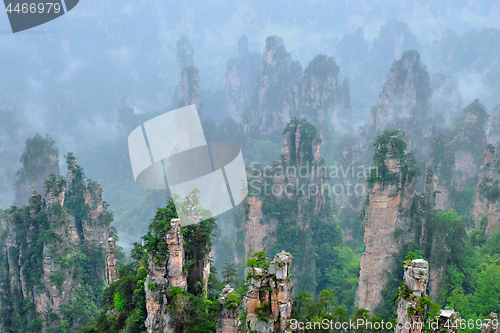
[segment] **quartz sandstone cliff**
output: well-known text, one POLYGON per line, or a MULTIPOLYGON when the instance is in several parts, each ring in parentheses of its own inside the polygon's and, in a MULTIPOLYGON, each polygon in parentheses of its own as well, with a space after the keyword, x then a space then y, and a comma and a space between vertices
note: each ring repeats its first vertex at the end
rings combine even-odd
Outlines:
MULTIPOLYGON (((187 278, 183 268, 185 261, 185 255, 183 247, 183 238, 180 229, 180 220, 173 219, 165 241, 168 245, 168 256, 164 259, 160 259, 156 262, 150 258, 148 273, 145 283, 147 316, 145 323, 148 333, 159 332, 182 332, 185 328, 183 327, 184 313, 181 311, 172 312, 168 308, 169 303, 166 295, 171 287, 178 287, 185 291, 187 290, 187 278)), ((179 300, 181 304, 185 304, 185 300, 179 300)))
MULTIPOLYGON (((368 124, 361 130, 361 134, 370 139, 376 131, 380 131, 389 128, 387 127, 415 130, 416 125, 422 124, 427 115, 431 93, 430 86, 430 78, 425 68, 420 61, 420 54, 416 51, 412 50, 404 53, 399 60, 395 61, 390 70, 376 106, 372 107, 368 124)), ((421 135, 422 134, 411 132, 412 136, 421 135)))
MULTIPOLYGON (((98 185, 92 182, 85 183, 81 168, 76 165, 76 159, 71 155, 67 160, 68 166, 67 182, 63 177, 51 176, 45 183, 45 195, 34 193, 29 197, 28 215, 22 215, 22 208, 8 211, 6 216, 5 231, 6 238, 2 248, 6 263, 0 274, 6 285, 2 290, 2 304, 8 304, 8 310, 0 323, 0 332, 13 324, 13 318, 21 316, 20 309, 15 300, 23 299, 34 306, 21 315, 29 321, 39 323, 42 332, 47 332, 58 327, 62 323, 63 308, 71 309, 74 305, 73 300, 78 296, 86 295, 85 288, 98 288, 98 285, 86 285, 90 283, 82 279, 82 275, 76 273, 77 268, 74 264, 84 256, 95 256, 96 261, 89 266, 97 282, 106 279, 105 269, 106 265, 105 256, 107 243, 99 240, 107 239, 110 229, 110 216, 100 196, 95 194, 101 191, 98 185), (81 208, 88 209, 88 214, 81 215, 82 210, 75 209, 74 203, 79 203, 81 208), (83 216, 87 223, 78 220, 83 216)), ((80 327, 88 323, 79 318, 73 322, 74 327, 80 327)))
POLYGON ((320 133, 334 127, 344 131, 352 128, 352 112, 350 104, 350 96, 348 80, 344 80, 343 85, 339 85, 338 78, 339 69, 332 57, 328 57, 319 53, 308 65, 304 71, 302 83, 302 90, 300 106, 300 115, 306 117, 314 125, 318 128, 320 133))
POLYGON ((173 219, 163 241, 167 244, 168 251, 165 258, 149 258, 148 274, 144 285, 146 296, 147 317, 145 322, 148 333, 181 333, 186 332, 186 314, 183 309, 187 304, 188 298, 181 294, 172 294, 172 288, 179 288, 184 291, 188 291, 190 285, 195 285, 200 281, 203 285, 204 290, 202 293, 206 292, 208 279, 210 271, 210 254, 202 258, 187 258, 184 249, 184 242, 180 226, 180 219, 173 219), (189 269, 186 273, 185 260, 194 260, 194 264, 189 269))
POLYGON ((422 306, 420 297, 425 297, 429 275, 429 266, 428 262, 422 259, 417 259, 412 261, 409 266, 405 266, 404 281, 399 294, 397 310, 397 323, 403 324, 396 326, 395 333, 420 333, 424 331, 425 321, 425 311, 420 311, 416 309, 425 309, 425 306, 422 306))
MULTIPOLYGON (((312 125, 304 120, 290 122, 284 130, 284 144, 283 153, 279 161, 270 169, 254 168, 249 170, 248 177, 253 193, 249 194, 242 206, 244 213, 242 226, 244 247, 244 255, 246 260, 253 252, 266 251, 273 246, 280 220, 273 215, 265 215, 262 208, 266 200, 277 200, 283 202, 289 202, 292 209, 288 211, 301 229, 308 236, 311 232, 310 220, 312 216, 319 215, 325 210, 324 169, 320 168, 322 164, 319 152, 321 141, 312 125)), ((296 276, 299 272, 307 272, 313 280, 315 273, 315 260, 299 260, 294 267, 296 276)), ((300 256, 307 259, 312 250, 311 243, 306 243, 300 256)), ((300 288, 309 288, 297 282, 300 288)))
POLYGON ((454 186, 459 192, 467 187, 472 187, 474 178, 478 173, 479 169, 482 164, 483 160, 481 153, 486 145, 486 131, 488 123, 488 115, 484 106, 476 100, 460 111, 453 117, 456 124, 456 135, 453 141, 455 149, 455 165, 453 177, 454 186))
POLYGON ((244 35, 238 39, 238 57, 228 60, 225 81, 226 108, 228 113, 235 121, 240 122, 243 113, 250 103, 250 99, 253 95, 255 91, 255 83, 258 72, 258 68, 256 65, 262 63, 261 56, 256 53, 250 53, 248 49, 248 38, 244 35))
POLYGON ((290 270, 292 255, 283 251, 277 254, 271 263, 269 269, 257 268, 250 269, 249 274, 250 279, 246 284, 248 289, 243 296, 242 310, 247 314, 243 325, 251 331, 255 331, 261 333, 275 333, 290 332, 289 323, 291 316, 293 293, 293 288, 290 270))
POLYGON ((488 146, 484 151, 484 160, 478 175, 478 182, 475 188, 475 199, 471 213, 471 216, 477 228, 480 228, 480 222, 483 217, 487 217, 487 223, 485 227, 485 235, 487 236, 491 234, 494 228, 496 228, 500 226, 500 147, 500 141, 494 145, 488 146))
POLYGON ((298 61, 292 61, 290 54, 286 50, 281 38, 277 37, 268 37, 266 40, 266 45, 263 59, 257 79, 257 91, 248 110, 243 117, 243 125, 245 133, 268 134, 276 130, 280 131, 290 120, 297 112, 300 98, 302 74, 302 68, 298 61))
MULTIPOLYGON (((394 156, 391 152, 394 148, 393 143, 397 136, 393 136, 386 145, 387 149, 385 164, 390 172, 394 173, 395 180, 390 182, 382 181, 375 181, 369 192, 369 203, 366 209, 364 222, 365 228, 364 240, 366 247, 361 259, 361 268, 355 298, 356 308, 365 308, 372 312, 383 301, 382 292, 386 287, 393 273, 396 262, 396 258, 405 244, 411 243, 414 234, 410 231, 411 217, 409 212, 415 197, 415 179, 409 180, 402 170, 402 162, 400 158, 394 156)), ((380 150, 384 147, 376 147, 380 150)))

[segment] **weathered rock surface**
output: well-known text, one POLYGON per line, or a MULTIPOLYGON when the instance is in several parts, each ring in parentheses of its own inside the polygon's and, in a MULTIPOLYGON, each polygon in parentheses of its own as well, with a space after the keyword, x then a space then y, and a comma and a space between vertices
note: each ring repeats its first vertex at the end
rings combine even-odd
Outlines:
POLYGON ((387 183, 380 181, 375 182, 369 192, 369 204, 365 211, 365 219, 363 223, 365 227, 364 240, 366 247, 361 259, 361 267, 355 299, 356 308, 364 308, 372 312, 382 301, 382 293, 392 275, 396 255, 400 252, 404 244, 411 243, 413 235, 410 231, 411 218, 409 212, 415 196, 415 179, 406 182, 401 186, 405 176, 402 172, 400 158, 394 157, 392 153, 394 136, 389 143, 385 163, 391 173, 395 173, 396 181, 387 183), (399 230, 400 235, 397 239, 395 234, 399 230))
MULTIPOLYGON (((0 245, 8 266, 7 272, 0 268, 0 275, 7 288, 1 290, 3 299, 10 299, 9 309, 0 320, 0 331, 12 322, 12 318, 23 315, 29 322, 34 320, 40 323, 42 332, 47 332, 58 327, 61 323, 64 307, 66 312, 74 306, 73 300, 84 293, 85 288, 99 288, 103 286, 92 285, 79 274, 75 273, 78 268, 72 263, 79 261, 78 256, 83 252, 84 256, 95 256, 104 260, 89 265, 98 282, 105 279, 106 262, 103 255, 108 244, 100 244, 98 240, 109 235, 111 220, 102 202, 102 198, 98 195, 86 203, 85 192, 92 186, 93 191, 100 193, 100 187, 94 183, 85 184, 84 177, 80 167, 76 165, 76 159, 72 156, 67 159, 68 167, 68 182, 62 177, 51 176, 45 183, 45 196, 34 192, 29 199, 28 216, 21 214, 23 207, 7 214, 5 223, 6 241, 0 245), (82 229, 83 223, 77 223, 82 216, 86 219, 99 221, 99 227, 82 229), (14 301, 23 298, 34 305, 28 312, 19 308, 14 301), (83 213, 85 207, 88 207, 89 214, 83 213)), ((88 324, 79 319, 73 323, 75 328, 88 324)), ((25 162, 24 171, 29 163, 25 162)))
POLYGON ((201 100, 200 83, 199 72, 194 63, 194 51, 188 39, 184 35, 177 41, 177 54, 178 80, 179 80, 172 98, 172 105, 177 108, 179 108, 193 104, 195 104, 199 115, 202 120, 203 116, 203 105, 201 100))
POLYGON ((115 282, 117 279, 116 259, 115 256, 115 243, 114 238, 110 237, 107 242, 107 246, 106 267, 106 280, 108 284, 115 282))
POLYGON ((259 66, 262 61, 260 55, 256 53, 250 53, 248 49, 248 38, 244 35, 238 39, 238 57, 234 59, 230 59, 227 65, 225 86, 226 106, 228 113, 235 121, 240 122, 243 113, 250 103, 250 99, 255 91, 255 82, 258 72, 258 68, 256 64, 259 66))
POLYGON ((181 73, 181 77, 179 93, 179 101, 177 106, 178 108, 190 105, 195 103, 200 118, 203 118, 203 105, 201 100, 199 71, 195 67, 191 66, 183 69, 181 73))
POLYGON ((404 284, 402 288, 400 286, 400 292, 398 300, 397 313, 397 323, 402 325, 396 326, 395 333, 420 333, 424 331, 425 319, 425 311, 419 311, 416 309, 420 308, 424 309, 426 307, 422 307, 422 301, 418 298, 427 296, 426 295, 427 284, 429 279, 429 266, 428 262, 422 259, 417 259, 412 261, 410 265, 405 267, 404 280, 404 284))
POLYGON ((308 65, 304 71, 302 83, 302 90, 300 106, 300 116, 305 117, 318 128, 320 133, 334 127, 342 130, 351 129, 352 111, 350 104, 350 96, 348 80, 344 80, 342 85, 339 84, 338 79, 339 68, 332 57, 328 57, 319 53, 308 65))
POLYGON ((456 333, 458 330, 457 324, 458 325, 461 323, 457 322, 458 317, 458 313, 455 310, 451 309, 449 310, 441 310, 440 313, 438 320, 438 328, 435 332, 450 333, 456 333), (455 327, 453 327, 453 324, 455 324, 455 327))
POLYGON ((229 302, 228 297, 230 294, 234 294, 234 289, 229 286, 231 285, 226 285, 222 292, 222 295, 219 299, 222 305, 222 308, 219 314, 216 331, 218 333, 239 333, 240 329, 239 328, 239 316, 240 318, 239 309, 239 305, 227 307, 226 302, 229 302))
POLYGON ((487 218, 487 223, 485 231, 485 235, 488 236, 493 230, 495 228, 500 226, 500 174, 498 171, 500 167, 500 141, 493 146, 487 147, 484 151, 484 160, 478 175, 478 182, 475 188, 475 201, 471 212, 471 216, 477 228, 480 227, 479 222, 483 216, 487 218))
POLYGON ((257 79, 257 94, 250 107, 243 123, 244 130, 251 133, 268 134, 276 130, 280 131, 290 120, 292 115, 296 114, 299 103, 301 90, 300 86, 302 78, 302 67, 298 61, 292 61, 290 54, 286 50, 280 37, 267 37, 263 60, 257 79))
POLYGON ((484 106, 477 99, 456 114, 454 118, 456 125, 457 134, 454 139, 455 153, 455 168, 453 178, 455 188, 460 191, 467 187, 471 183, 478 172, 483 160, 481 153, 486 145, 486 131, 489 117, 484 106))
POLYGON ((145 282, 147 317, 145 322, 148 333, 167 332, 171 333, 176 332, 176 327, 182 327, 183 318, 184 314, 180 311, 173 313, 167 309, 168 303, 167 294, 170 288, 177 287, 187 291, 187 278, 183 269, 185 260, 185 255, 183 247, 183 239, 180 227, 180 219, 175 219, 171 221, 171 226, 167 233, 165 242, 168 244, 168 255, 166 259, 149 260, 149 272, 145 282))
POLYGON ((431 93, 429 75, 420 61, 420 54, 416 51, 407 51, 392 65, 385 84, 381 92, 377 105, 371 109, 369 121, 367 125, 362 129, 361 133, 366 137, 370 137, 377 131, 386 129, 389 127, 413 130, 417 124, 422 124, 428 112, 431 93))
POLYGON ((251 277, 247 284, 248 290, 244 295, 242 307, 247 314, 244 325, 250 330, 262 333, 289 332, 289 321, 291 317, 291 310, 293 295, 293 287, 290 275, 290 268, 292 256, 284 251, 276 255, 267 271, 261 268, 255 268, 249 273, 251 277))
MULTIPOLYGON (((245 260, 254 252, 267 251, 273 244, 275 239, 271 237, 279 226, 279 220, 273 216, 263 215, 263 206, 266 200, 290 200, 292 206, 297 208, 290 212, 300 228, 307 234, 311 232, 310 225, 311 217, 322 212, 324 208, 325 198, 323 179, 325 168, 319 168, 322 164, 319 152, 321 142, 312 125, 304 119, 300 121, 291 121, 284 130, 284 145, 282 158, 270 169, 255 168, 248 171, 248 175, 253 191, 245 200, 243 206, 245 210, 242 226, 244 236, 245 260), (306 214, 307 206, 311 210, 306 214), (291 165, 295 167, 287 168, 291 165)), ((308 272, 313 278, 315 275, 315 260, 297 261, 294 267, 295 272, 308 272)), ((312 250, 309 242, 301 255, 307 258, 312 250)), ((301 285, 300 287, 309 288, 301 285)))
POLYGON ((428 204, 426 208, 429 209, 437 209, 448 212, 452 205, 451 194, 454 186, 453 181, 453 175, 455 164, 455 153, 451 146, 445 140, 441 134, 432 137, 430 144, 430 155, 428 167, 428 171, 426 175, 426 182, 427 186, 425 190, 425 197, 427 201, 431 200, 433 204, 428 204))

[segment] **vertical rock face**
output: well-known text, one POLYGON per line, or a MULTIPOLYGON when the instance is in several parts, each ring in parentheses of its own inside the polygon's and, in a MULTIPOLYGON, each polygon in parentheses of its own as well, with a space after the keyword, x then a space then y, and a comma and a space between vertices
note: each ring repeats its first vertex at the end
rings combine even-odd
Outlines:
POLYGON ((245 124, 251 128, 250 132, 254 133, 267 134, 277 130, 281 130, 290 120, 292 115, 296 113, 299 102, 301 89, 300 85, 302 77, 302 68, 297 61, 292 61, 290 54, 286 50, 280 37, 267 37, 266 44, 263 62, 262 62, 257 80, 257 93, 255 100, 249 108, 248 115, 248 119, 245 124))
MULTIPOLYGON (((248 258, 252 253, 260 251, 267 251, 273 247, 281 234, 287 232, 297 224, 306 239, 311 236, 311 221, 313 217, 319 216, 322 221, 326 220, 325 213, 325 195, 323 186, 324 166, 319 154, 321 140, 314 127, 304 119, 300 121, 294 119, 286 127, 284 131, 284 146, 282 158, 272 166, 270 170, 257 167, 250 171, 248 175, 253 192, 246 198, 243 206, 245 210, 242 225, 245 258, 248 258), (280 205, 284 205, 286 212, 274 209, 280 205)), ((310 242, 304 242, 301 253, 293 254, 297 259, 294 268, 294 275, 310 274, 307 281, 297 282, 300 288, 306 289, 313 288, 315 276, 315 261, 300 259, 310 257, 312 249, 310 242)))
POLYGON ((383 162, 393 176, 393 181, 378 180, 373 183, 373 187, 369 191, 369 204, 365 211, 365 219, 363 223, 365 227, 364 240, 366 247, 361 259, 361 269, 356 292, 355 301, 357 308, 363 308, 373 311, 382 301, 382 293, 392 275, 396 255, 402 250, 404 244, 412 243, 413 236, 410 230, 411 217, 409 212, 415 196, 415 179, 408 179, 402 170, 402 161, 400 157, 403 152, 396 150, 396 141, 401 139, 396 136, 391 136, 386 144, 377 147, 379 152, 386 152, 383 162))
POLYGON ((328 125, 336 125, 340 128, 345 129, 350 127, 351 114, 349 85, 347 80, 344 80, 343 86, 339 84, 338 79, 339 68, 332 57, 328 57, 319 53, 308 65, 304 71, 302 86, 302 92, 300 108, 300 112, 301 116, 307 117, 317 128, 325 130, 329 128, 328 125))
POLYGON ((226 105, 228 113, 235 121, 240 122, 244 110, 249 106, 250 98, 254 92, 255 88, 255 82, 258 72, 258 68, 256 64, 261 62, 261 57, 256 53, 249 53, 248 48, 248 38, 244 35, 238 39, 238 58, 228 60, 225 85, 226 105))
POLYGON ((115 252, 115 245, 114 238, 110 237, 107 242, 107 246, 106 267, 106 280, 108 284, 115 282, 117 280, 117 276, 115 252))
POLYGON ((361 62, 365 58, 368 53, 368 49, 369 47, 368 43, 364 38, 364 31, 362 27, 358 27, 352 35, 344 35, 342 39, 338 44, 336 48, 336 58, 339 65, 344 68, 351 64, 355 64, 361 62))
POLYGON ((474 221, 477 228, 480 228, 480 222, 483 217, 487 217, 487 222, 485 230, 485 234, 488 235, 493 231, 493 229, 500 226, 500 174, 498 170, 500 169, 500 141, 494 145, 487 146, 484 152, 484 162, 479 171, 478 178, 478 182, 475 188, 475 201, 471 212, 471 216, 474 221))
POLYGON ((174 219, 164 241, 168 244, 168 255, 166 259, 160 259, 156 262, 149 259, 149 272, 145 282, 147 317, 145 322, 148 333, 157 332, 177 332, 176 327, 182 322, 183 312, 172 313, 167 307, 169 303, 167 297, 167 293, 171 287, 178 287, 183 290, 187 290, 187 278, 183 268, 184 267, 185 255, 183 247, 183 239, 180 227, 180 219, 174 219))
POLYGON ((177 41, 177 53, 178 75, 179 82, 176 87, 172 101, 172 105, 179 108, 193 104, 195 104, 200 118, 203 118, 203 105, 201 101, 200 84, 199 71, 195 66, 193 57, 194 51, 188 39, 184 36, 177 41))
POLYGON ((488 122, 488 114, 484 106, 476 98, 476 100, 456 114, 454 118, 456 124, 456 135, 453 141, 455 148, 455 167, 453 180, 456 189, 460 191, 467 187, 473 187, 471 183, 478 172, 483 160, 481 153, 486 145, 486 130, 488 122))
POLYGON ((43 184, 49 174, 59 174, 58 151, 54 145, 55 141, 48 136, 44 138, 40 134, 36 134, 32 139, 27 139, 26 144, 26 149, 21 158, 23 166, 16 174, 16 196, 13 204, 17 206, 22 206, 27 203, 32 192, 36 191, 43 194, 43 184))
POLYGON ((291 315, 291 308, 293 296, 293 287, 290 275, 290 268, 292 256, 284 251, 277 254, 271 263, 268 271, 261 268, 255 268, 249 272, 250 279, 246 284, 249 290, 244 294, 243 303, 243 311, 247 313, 244 325, 250 330, 263 333, 287 332, 291 315))
POLYGON ((186 67, 194 67, 194 51, 188 39, 183 35, 177 42, 177 56, 178 72, 178 76, 180 82, 182 77, 182 70, 186 67))
POLYGON ((370 52, 373 56, 373 62, 380 67, 388 68, 393 60, 399 59, 405 51, 413 49, 418 49, 418 41, 415 35, 410 30, 407 24, 401 21, 391 20, 390 22, 380 27, 380 32, 378 37, 374 41, 370 52))
POLYGON ((186 67, 182 70, 181 75, 179 95, 179 100, 178 107, 189 106, 187 105, 195 104, 200 118, 203 118, 203 105, 201 101, 200 86, 199 71, 195 67, 191 66, 190 67, 186 67))
POLYGON ((224 306, 229 299, 229 295, 234 293, 234 289, 229 286, 231 285, 226 285, 222 291, 222 295, 219 300, 223 306, 219 314, 216 330, 217 333, 239 333, 239 306, 224 306))
POLYGON ((420 61, 420 56, 418 52, 412 50, 404 53, 399 60, 392 65, 385 84, 380 95, 377 105, 373 107, 371 111, 368 125, 363 130, 363 134, 368 135, 377 131, 386 129, 390 125, 412 130, 416 124, 423 123, 428 111, 428 105, 431 93, 430 86, 430 78, 425 68, 420 61), (397 124, 401 122, 402 120, 404 124, 397 124))
POLYGON ((453 175, 455 163, 455 156, 453 148, 445 141, 444 136, 440 134, 431 138, 430 147, 430 157, 429 164, 431 172, 427 174, 427 181, 428 186, 425 191, 425 196, 426 200, 433 200, 433 203, 426 208, 429 209, 439 209, 446 212, 451 208, 451 194, 453 186, 453 175))
POLYGON ((493 144, 500 142, 500 105, 499 103, 492 111, 490 118, 489 128, 488 143, 493 144))
POLYGON ((405 266, 404 281, 404 285, 400 288, 399 292, 397 312, 397 323, 403 324, 396 326, 395 333, 408 333, 412 332, 416 333, 420 333, 424 331, 425 321, 425 310, 419 312, 419 309, 425 309, 420 298, 426 296, 427 285, 429 278, 429 266, 428 262, 422 259, 417 259, 412 261, 409 266, 405 266))
MULTIPOLYGON (((90 205, 85 202, 85 193, 87 189, 82 169, 76 164, 76 160, 70 153, 68 159, 68 181, 60 176, 51 175, 44 185, 45 195, 34 193, 29 197, 29 207, 13 208, 6 212, 6 238, 4 243, 0 243, 6 264, 0 268, 0 275, 6 288, 1 290, 2 305, 7 306, 8 310, 0 321, 0 331, 14 329, 15 318, 23 318, 37 326, 44 332, 56 329, 62 324, 65 311, 70 311, 75 306, 74 299, 79 298, 93 307, 99 300, 88 294, 88 290, 102 290, 106 267, 105 251, 106 243, 100 244, 98 240, 108 236, 112 218, 106 214, 106 208, 97 213, 93 207, 104 207, 100 197, 95 197, 90 205), (94 219, 99 222, 99 228, 82 230, 83 224, 78 221, 94 219), (83 276, 82 270, 89 272, 92 276, 83 276), (27 302, 34 305, 26 312, 27 302), (92 262, 85 259, 92 256, 92 262)), ((90 323, 90 317, 82 316, 70 324, 76 330, 90 323)), ((27 150, 27 159, 40 153, 27 150)), ((97 184, 92 183, 96 191, 101 192, 97 184)))

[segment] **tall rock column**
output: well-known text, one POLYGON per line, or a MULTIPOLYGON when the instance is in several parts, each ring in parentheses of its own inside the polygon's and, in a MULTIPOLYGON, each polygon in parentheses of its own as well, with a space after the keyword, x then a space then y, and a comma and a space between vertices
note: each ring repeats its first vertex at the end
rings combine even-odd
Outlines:
POLYGON ((478 175, 478 182, 475 188, 475 201, 471 212, 471 216, 477 228, 480 228, 480 222, 483 216, 487 218, 487 223, 485 229, 485 235, 488 236, 495 228, 500 226, 500 173, 498 172, 500 165, 500 141, 494 145, 488 145, 484 151, 484 160, 478 175))
POLYGON ((106 280, 108 284, 115 282, 117 280, 117 276, 115 252, 115 245, 114 238, 110 237, 107 242, 107 246, 106 267, 106 280))
POLYGON ((302 94, 300 111, 301 115, 306 116, 316 126, 320 129, 329 129, 333 122, 337 112, 339 96, 338 91, 340 88, 338 85, 338 76, 339 68, 332 57, 328 57, 319 53, 308 65, 304 71, 302 87, 302 94))
POLYGON ((293 287, 290 273, 290 269, 292 256, 284 251, 282 251, 275 256, 268 270, 261 268, 255 268, 250 271, 250 280, 247 282, 248 290, 244 295, 243 302, 243 311, 247 313, 244 324, 249 330, 264 333, 279 333, 291 331, 289 328, 289 321, 291 317, 291 310, 293 294, 293 287))
POLYGON ((455 129, 456 135, 453 141, 455 149, 455 168, 453 176, 454 185, 459 192, 467 187, 471 187, 475 185, 471 183, 478 172, 483 160, 481 152, 483 151, 487 143, 486 138, 486 132, 489 116, 484 106, 477 99, 455 115, 454 120, 457 125, 455 129))
POLYGON ((409 266, 405 266, 404 283, 399 290, 399 294, 397 312, 397 323, 402 325, 397 325, 395 332, 398 333, 420 333, 424 331, 425 321, 425 306, 422 306, 422 298, 426 296, 426 290, 429 277, 429 265, 427 261, 422 259, 417 259, 412 261, 409 266))
POLYGON ((406 145, 398 134, 394 135, 386 131, 383 135, 379 136, 376 142, 375 162, 377 167, 378 177, 372 182, 373 186, 369 191, 369 203, 366 209, 364 222, 365 228, 364 240, 366 247, 361 259, 361 267, 355 299, 356 308, 365 308, 372 312, 383 300, 382 292, 391 278, 396 258, 405 244, 412 243, 414 236, 411 230, 411 217, 410 210, 415 194, 415 177, 403 171, 403 167, 406 145))
MULTIPOLYGON (((185 257, 183 246, 183 239, 180 227, 180 220, 174 218, 164 240, 168 246, 168 253, 167 258, 163 259, 149 260, 149 272, 145 282, 147 317, 145 322, 148 333, 172 333, 176 332, 176 325, 183 322, 183 314, 181 310, 173 313, 167 309, 169 302, 167 298, 168 291, 173 287, 178 287, 185 291, 187 290, 187 277, 183 270, 185 257)), ((180 303, 184 304, 182 299, 180 303)))
POLYGON ((426 199, 428 200, 433 198, 433 204, 428 206, 427 209, 439 209, 446 212, 451 208, 452 202, 451 195, 453 187, 453 175, 455 164, 455 154, 452 148, 445 140, 442 134, 440 134, 431 138, 430 147, 430 159, 429 164, 431 172, 426 175, 431 179, 425 179, 429 186, 425 191, 426 199))
POLYGON ((376 106, 371 109, 370 116, 368 124, 360 132, 369 140, 378 131, 384 130, 389 127, 406 129, 411 131, 412 136, 421 135, 422 131, 416 129, 422 126, 428 112, 431 94, 429 74, 421 62, 419 53, 414 50, 404 52, 399 60, 395 61, 390 70, 376 106))
POLYGON ((282 38, 271 36, 266 39, 266 45, 263 59, 257 79, 257 96, 255 96, 255 103, 251 103, 248 112, 248 121, 244 122, 244 127, 250 127, 250 133, 258 135, 267 134, 277 130, 281 130, 297 112, 301 91, 300 86, 302 78, 302 68, 298 61, 292 61, 291 56, 286 50, 282 38))
POLYGON ((229 295, 234 294, 234 289, 229 286, 231 285, 226 285, 222 291, 222 295, 219 299, 220 303, 222 304, 222 308, 219 314, 216 331, 218 333, 239 333, 239 317, 240 317, 238 305, 234 306, 231 304, 226 304, 226 302, 229 302, 229 295))
POLYGON ((240 237, 236 241, 241 241, 244 246, 244 251, 240 256, 246 259, 255 252, 268 251, 278 244, 282 247, 288 245, 283 240, 288 234, 291 228, 297 228, 295 253, 291 253, 295 256, 294 275, 298 277, 297 286, 303 290, 314 292, 316 273, 316 260, 309 260, 315 257, 312 243, 306 239, 317 237, 330 237, 322 235, 313 235, 313 229, 319 230, 326 229, 335 234, 329 239, 330 244, 337 240, 336 236, 341 232, 329 219, 328 208, 325 202, 325 194, 324 181, 326 169, 319 153, 321 139, 317 133, 315 127, 304 119, 300 120, 293 119, 283 131, 284 139, 283 153, 279 161, 274 163, 272 167, 264 169, 254 165, 253 169, 248 171, 251 192, 243 204, 244 214, 240 229, 240 237))
POLYGON ((244 35, 238 39, 238 57, 228 61, 227 66, 225 82, 226 108, 229 114, 236 122, 240 122, 245 109, 249 106, 251 97, 255 91, 256 85, 255 83, 259 68, 260 63, 262 62, 261 55, 255 52, 250 53, 248 49, 248 37, 244 35))

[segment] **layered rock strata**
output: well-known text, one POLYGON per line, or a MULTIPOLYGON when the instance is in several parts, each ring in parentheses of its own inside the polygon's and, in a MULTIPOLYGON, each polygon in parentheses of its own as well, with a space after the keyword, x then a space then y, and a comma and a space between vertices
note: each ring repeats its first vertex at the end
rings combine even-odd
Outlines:
POLYGON ((487 146, 484 152, 484 160, 478 175, 478 182, 475 188, 475 198, 472 210, 471 211, 471 216, 477 228, 481 227, 479 221, 484 217, 488 218, 485 230, 485 235, 487 236, 491 234, 495 228, 500 226, 500 147, 500 141, 494 145, 487 146))
POLYGON ((386 287, 392 275, 395 264, 395 258, 400 252, 405 244, 411 243, 414 234, 410 231, 411 221, 410 210, 415 194, 415 179, 408 180, 403 172, 401 158, 394 156, 391 151, 395 149, 394 142, 398 136, 393 136, 385 146, 376 149, 387 149, 385 161, 388 171, 394 175, 394 181, 375 181, 369 191, 369 204, 365 211, 365 218, 363 222, 365 228, 364 241, 366 249, 361 258, 361 267, 355 299, 356 308, 364 308, 372 312, 383 300, 382 292, 386 287))
MULTIPOLYGON (((306 235, 311 235, 311 217, 320 215, 322 219, 325 208, 325 190, 324 185, 325 169, 319 153, 321 141, 313 126, 304 119, 300 121, 294 120, 288 124, 284 131, 284 144, 283 153, 279 161, 274 163, 272 167, 264 169, 257 166, 249 170, 247 175, 250 182, 251 192, 245 200, 242 206, 244 210, 243 222, 241 227, 242 235, 241 241, 244 245, 244 260, 248 258, 252 253, 269 250, 276 240, 273 236, 279 228, 284 228, 285 223, 296 223, 302 232, 306 235), (285 212, 274 211, 276 204, 288 204, 290 208, 285 212)), ((307 258, 313 250, 310 243, 304 244, 294 267, 296 275, 300 272, 307 272, 314 280, 315 272, 315 261, 311 260, 300 261, 300 258, 307 258)), ((300 287, 311 288, 305 286, 300 287)))
POLYGON ((115 245, 114 238, 110 237, 107 242, 107 246, 106 267, 106 280, 108 284, 115 282, 117 279, 116 259, 115 256, 115 245))
POLYGON ((260 55, 256 53, 250 53, 248 49, 248 38, 244 35, 238 39, 238 57, 228 61, 227 65, 225 85, 226 107, 228 113, 235 121, 240 122, 243 113, 250 103, 250 100, 255 90, 255 82, 258 72, 258 67, 262 61, 260 55))
POLYGON ((261 268, 255 268, 249 272, 250 280, 246 283, 248 290, 244 295, 242 307, 246 315, 244 326, 250 330, 262 333, 292 332, 289 328, 289 321, 291 317, 291 310, 293 295, 293 287, 290 272, 290 268, 292 256, 284 251, 275 255, 268 270, 261 268))
POLYGON ((425 306, 422 306, 422 298, 426 296, 426 292, 429 275, 429 266, 428 262, 422 259, 417 259, 412 261, 409 266, 405 266, 404 283, 400 289, 397 310, 397 323, 401 325, 396 326, 395 333, 420 333, 424 331, 425 321, 425 306))
POLYGON ((246 132, 262 134, 268 134, 276 130, 280 131, 290 120, 292 116, 297 113, 300 98, 302 74, 302 67, 298 61, 292 61, 290 54, 286 50, 281 38, 275 36, 266 38, 266 45, 263 59, 257 79, 257 90, 255 98, 244 117, 243 125, 246 132))
POLYGON ((352 112, 350 104, 350 96, 348 80, 344 80, 343 85, 339 84, 338 79, 339 68, 332 57, 328 57, 319 53, 308 65, 305 69, 302 82, 302 90, 300 108, 300 115, 306 117, 320 130, 320 133, 329 129, 333 126, 341 130, 350 129, 352 112))
POLYGON ((369 138, 375 133, 389 127, 406 129, 411 130, 415 129, 415 125, 422 124, 427 115, 431 93, 429 75, 420 61, 420 54, 416 51, 412 50, 404 53, 399 60, 395 61, 390 70, 376 106, 371 109, 369 121, 367 125, 360 131, 362 135, 369 138))
MULTIPOLYGON (((173 287, 178 287, 185 291, 187 290, 187 277, 184 271, 185 255, 183 245, 183 239, 180 227, 180 219, 173 219, 166 235, 166 242, 168 246, 168 254, 165 259, 149 260, 149 272, 145 282, 147 317, 145 322, 148 333, 159 332, 165 333, 176 332, 176 328, 184 322, 184 313, 180 311, 173 312, 168 309, 169 302, 167 298, 168 291, 173 287)), ((182 299, 178 300, 181 304, 186 304, 186 300, 182 299)))
POLYGON ((459 192, 468 187, 472 187, 474 178, 478 173, 479 169, 482 164, 483 160, 481 153, 486 145, 486 132, 489 116, 484 106, 477 99, 456 114, 454 118, 456 124, 456 135, 453 141, 455 149, 455 165, 453 177, 454 186, 459 192))

